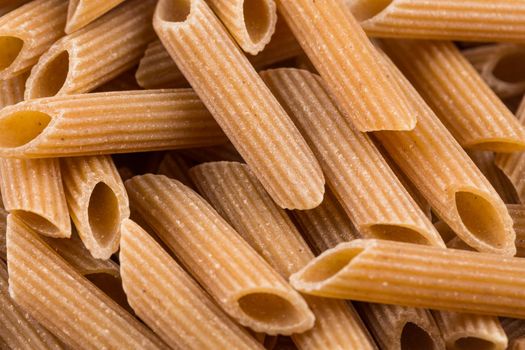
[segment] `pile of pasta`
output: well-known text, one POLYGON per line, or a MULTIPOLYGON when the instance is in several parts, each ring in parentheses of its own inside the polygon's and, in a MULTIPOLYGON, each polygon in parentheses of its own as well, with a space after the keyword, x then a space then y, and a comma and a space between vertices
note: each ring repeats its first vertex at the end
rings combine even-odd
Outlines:
POLYGON ((525 0, 0 0, 0 349, 115 349, 484 350, 525 349, 525 101, 525 0))

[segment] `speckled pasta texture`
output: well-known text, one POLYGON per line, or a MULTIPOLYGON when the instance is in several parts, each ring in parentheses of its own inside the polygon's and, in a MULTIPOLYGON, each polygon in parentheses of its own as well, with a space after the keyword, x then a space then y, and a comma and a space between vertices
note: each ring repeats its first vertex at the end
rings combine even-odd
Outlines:
POLYGON ((78 30, 84 27, 123 2, 125 0, 70 0, 68 5, 67 20, 65 31, 69 34, 78 30))

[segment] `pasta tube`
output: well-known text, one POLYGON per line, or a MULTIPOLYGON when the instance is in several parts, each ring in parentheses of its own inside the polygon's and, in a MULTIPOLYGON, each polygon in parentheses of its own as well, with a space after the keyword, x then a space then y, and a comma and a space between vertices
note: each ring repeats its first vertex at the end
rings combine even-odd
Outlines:
POLYGON ((525 291, 524 284, 525 261, 519 258, 503 257, 491 254, 420 245, 409 243, 370 239, 361 239, 346 243, 342 243, 330 250, 326 251, 299 271, 290 277, 291 284, 301 292, 314 295, 382 303, 386 303, 451 311, 512 317, 525 317, 524 297, 525 291))
POLYGON ((76 94, 90 91, 118 76, 138 63, 148 43, 155 37, 151 24, 152 15, 156 0, 129 0, 114 10, 106 14, 86 27, 59 40, 42 56, 32 70, 26 85, 25 100, 58 95, 76 94))
POLYGON ((5 159, 0 159, 0 184, 5 208, 8 212, 17 214, 26 224, 39 233, 51 237, 66 238, 71 236, 71 224, 66 199, 62 185, 62 179, 59 161, 55 159, 5 159))
POLYGON ((344 0, 350 9, 368 35, 387 37, 397 37, 425 39, 438 39, 472 41, 515 41, 522 42, 525 38, 525 23, 520 15, 525 11, 525 5, 521 1, 509 0, 500 0, 496 2, 489 0, 448 0, 432 1, 410 0, 373 1, 363 0, 344 0))
POLYGON ((14 77, 10 79, 0 80, 0 109, 6 106, 15 104, 19 102, 23 101, 24 92, 25 88, 25 83, 29 73, 24 73, 14 77))
POLYGON ((194 92, 188 88, 177 90, 157 90, 98 93, 56 97, 27 101, 2 109, 0 113, 0 157, 53 157, 123 153, 204 146, 223 143, 226 139, 223 133, 194 92))
POLYGON ((262 72, 261 76, 284 107, 306 139, 317 158, 320 162, 329 186, 360 232, 366 237, 404 241, 445 246, 440 236, 395 176, 370 139, 365 135, 355 130, 348 120, 339 111, 336 104, 332 101, 319 76, 303 70, 291 69, 276 69, 262 72))
POLYGON ((137 348, 162 349, 167 348, 149 329, 121 308, 112 300, 88 281, 61 258, 40 239, 37 233, 33 231, 12 213, 8 218, 7 240, 9 279, 9 292, 15 302, 30 313, 34 318, 72 348, 92 349, 109 348, 137 348))
MULTIPOLYGON (((193 180, 200 191, 218 211, 255 250, 286 279, 315 257, 284 210, 277 206, 245 164, 233 162, 211 162, 194 167, 190 171, 193 180)), ((315 326, 307 332, 292 335, 293 342, 301 349, 374 349, 372 341, 354 310, 342 301, 331 301, 322 298, 308 297, 306 299, 316 318, 315 326)))
POLYGON ((179 181, 190 188, 194 186, 188 174, 190 166, 184 158, 178 154, 173 152, 171 153, 167 153, 163 158, 160 164, 158 169, 157 174, 166 176, 170 178, 175 179, 179 181))
POLYGON ((0 80, 4 80, 12 78, 31 69, 41 55, 58 39, 64 35, 64 26, 66 22, 66 18, 67 0, 34 0, 0 17, 0 80))
POLYGON ((413 111, 418 117, 418 122, 414 131, 402 132, 392 132, 386 131, 376 132, 375 135, 392 158, 425 197, 439 217, 449 225, 463 241, 477 250, 512 256, 515 252, 515 235, 510 217, 500 197, 434 114, 408 82, 385 56, 380 63, 389 65, 392 74, 411 101, 413 111))
POLYGON ((132 178, 125 182, 133 211, 144 220, 176 255, 188 270, 200 283, 226 312, 240 323, 256 331, 271 334, 287 334, 305 331, 313 327, 314 317, 303 298, 288 285, 282 277, 275 271, 200 197, 190 189, 175 180, 171 180, 164 176, 149 174, 132 178))
POLYGON ((78 30, 84 27, 115 7, 125 0, 70 0, 68 5, 67 20, 65 31, 69 34, 78 30))
POLYGON ((123 220, 130 216, 129 202, 124 185, 110 156, 92 156, 88 157, 61 158, 61 166, 63 177, 64 187, 70 214, 80 237, 85 246, 94 258, 101 259, 107 259, 118 250, 120 238, 120 226, 123 220))
POLYGON ((6 222, 8 213, 5 209, 3 203, 3 202, 0 197, 0 260, 7 261, 6 235, 6 222))
POLYGON ((172 348, 182 349, 263 349, 260 345, 216 306, 209 297, 166 252, 162 249, 160 245, 139 226, 130 220, 125 220, 122 225, 122 237, 120 255, 122 277, 125 290, 131 305, 137 314, 172 348))
POLYGON ((503 103, 487 85, 476 71, 451 42, 414 41, 404 40, 385 40, 382 45, 386 52, 404 73, 428 104, 459 143, 462 147, 503 152, 512 152, 525 149, 525 130, 503 103))
POLYGON ((154 27, 165 47, 238 151, 250 166, 273 199, 283 208, 306 209, 317 206, 322 200, 324 189, 324 178, 318 163, 302 137, 282 108, 250 64, 237 48, 220 22, 215 16, 204 0, 160 0, 154 16, 154 27))
POLYGON ((409 110, 406 98, 392 81, 387 78, 387 73, 382 66, 375 63, 377 58, 372 45, 353 16, 340 0, 298 0, 294 1, 276 0, 277 6, 280 13, 292 30, 304 51, 322 77, 344 113, 360 131, 389 130, 412 130, 416 123, 416 118, 409 110))
POLYGON ((515 243, 517 251, 516 256, 521 257, 525 257, 525 206, 523 205, 507 204, 507 209, 513 221, 513 226, 516 233, 516 239, 515 243))

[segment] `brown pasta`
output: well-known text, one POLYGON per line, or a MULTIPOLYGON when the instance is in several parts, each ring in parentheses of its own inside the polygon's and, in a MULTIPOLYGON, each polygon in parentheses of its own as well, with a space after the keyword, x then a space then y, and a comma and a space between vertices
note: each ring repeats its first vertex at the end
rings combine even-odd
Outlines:
POLYGON ((69 34, 78 30, 84 27, 115 7, 125 0, 70 0, 68 5, 67 20, 65 32, 69 34))
POLYGON ((504 318, 500 318, 501 324, 508 338, 509 344, 509 349, 516 350, 522 350, 521 346, 523 345, 523 339, 525 336, 525 321, 521 319, 504 318))
POLYGON ((517 251, 516 256, 521 257, 525 257, 525 206, 521 204, 520 205, 512 204, 507 204, 507 209, 513 221, 513 226, 516 233, 516 239, 515 243, 517 251))
POLYGON ((0 16, 2 16, 11 11, 30 1, 31 0, 1 0, 0 3, 0 16))
POLYGON ((163 157, 158 169, 157 174, 166 176, 170 178, 175 179, 179 181, 190 188, 194 186, 188 174, 190 167, 188 163, 185 158, 174 152, 168 153, 163 157))

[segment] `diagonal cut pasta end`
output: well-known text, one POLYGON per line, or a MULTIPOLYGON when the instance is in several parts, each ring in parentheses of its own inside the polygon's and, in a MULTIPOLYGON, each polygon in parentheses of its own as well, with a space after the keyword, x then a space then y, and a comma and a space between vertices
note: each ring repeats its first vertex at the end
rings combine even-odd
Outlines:
POLYGON ((42 57, 38 63, 33 69, 30 76, 27 81, 25 95, 26 100, 45 97, 50 97, 59 94, 66 83, 69 75, 70 67, 70 56, 68 50, 57 49, 42 57))
POLYGON ((190 15, 191 11, 192 0, 160 0, 157 5, 154 17, 154 25, 158 24, 167 23, 178 23, 185 22, 190 15))
POLYGON ((373 18, 381 13, 392 4, 396 0, 378 0, 374 1, 362 0, 344 0, 346 4, 349 8, 354 16, 359 22, 363 22, 373 18))
POLYGON ((20 54, 24 45, 24 41, 16 36, 4 35, 6 36, 0 36, 0 72, 8 70, 15 62, 17 58, 20 54))
POLYGON ((52 119, 50 115, 43 112, 27 109, 15 108, 5 108, 0 116, 0 153, 4 156, 13 156, 18 155, 19 151, 23 154, 23 149, 38 138, 45 130, 52 119))

